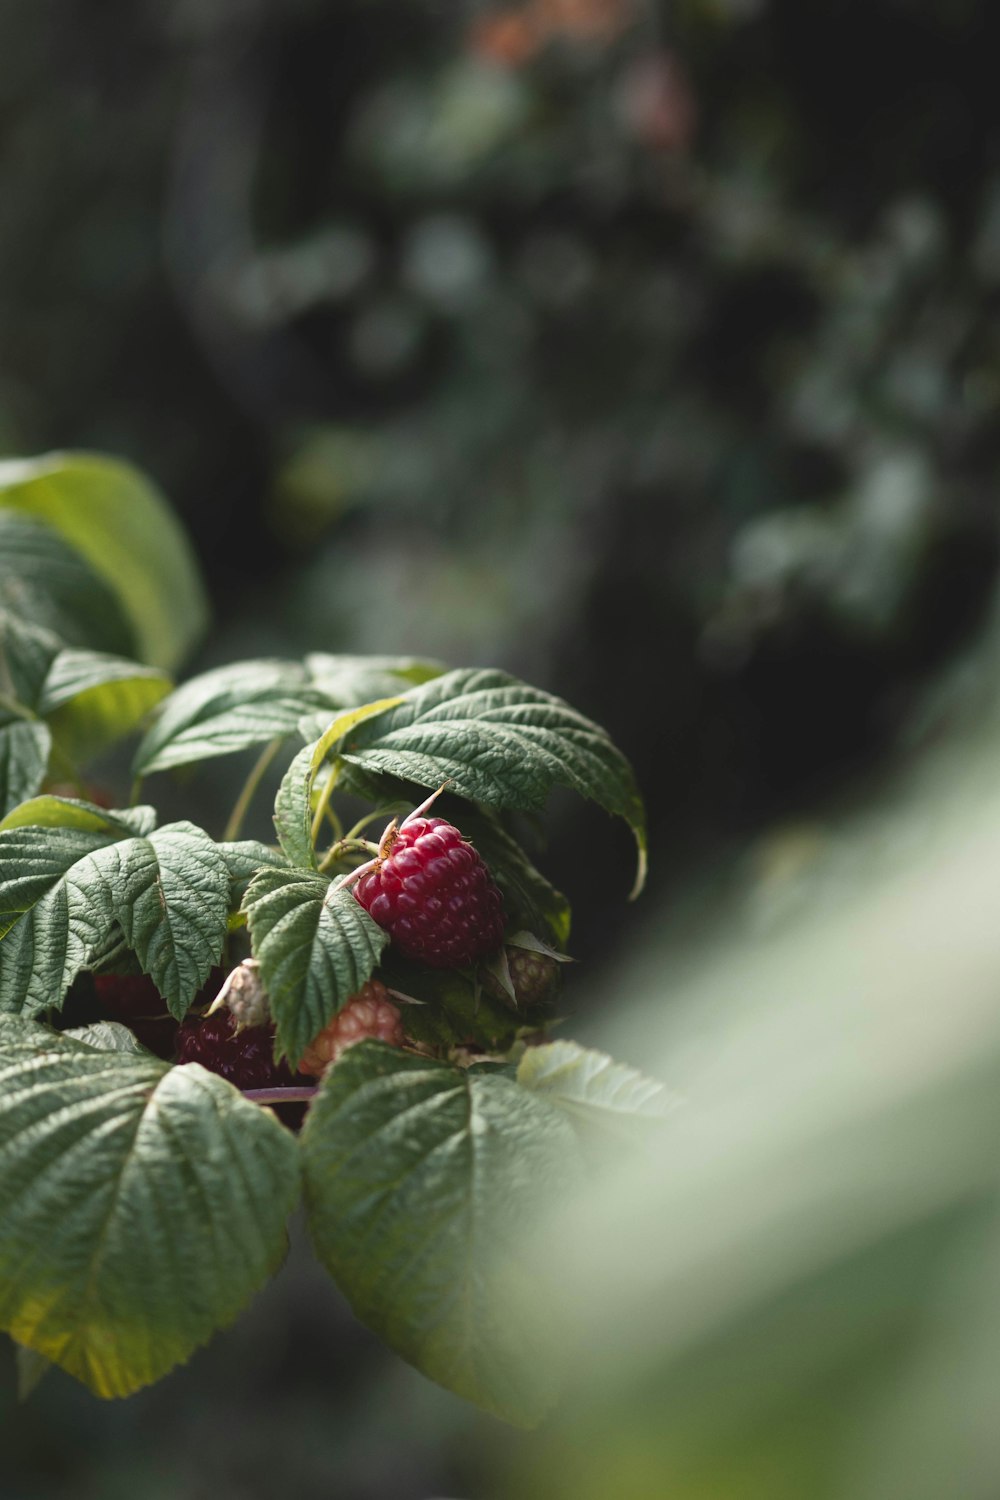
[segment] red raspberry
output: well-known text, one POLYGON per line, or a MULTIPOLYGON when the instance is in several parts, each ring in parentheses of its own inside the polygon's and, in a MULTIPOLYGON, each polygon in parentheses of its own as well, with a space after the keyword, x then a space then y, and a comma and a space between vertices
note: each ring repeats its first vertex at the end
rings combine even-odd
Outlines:
POLYGON ((177 1039, 177 1059, 180 1064, 198 1063, 242 1089, 293 1087, 296 1081, 286 1062, 274 1063, 274 1027, 270 1025, 246 1028, 237 1033, 233 1016, 226 1008, 206 1017, 191 1014, 181 1024, 177 1039))
POLYGON ((301 1072, 319 1077, 351 1046, 367 1039, 379 1040, 394 1046, 400 1046, 406 1041, 400 1011, 390 1000, 387 989, 377 980, 370 980, 348 1002, 311 1044, 299 1064, 301 1072))
POLYGON ((416 817, 400 828, 390 843, 388 852, 357 884, 354 894, 376 923, 387 930, 401 954, 433 967, 449 969, 466 966, 499 947, 503 936, 504 920, 502 897, 481 857, 456 827, 441 819, 416 817))

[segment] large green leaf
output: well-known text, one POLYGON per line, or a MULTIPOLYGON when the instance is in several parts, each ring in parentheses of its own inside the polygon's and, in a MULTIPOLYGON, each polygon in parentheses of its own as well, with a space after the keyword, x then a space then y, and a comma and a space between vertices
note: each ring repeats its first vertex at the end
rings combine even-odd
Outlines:
POLYGON ((456 1069, 376 1043, 352 1047, 328 1073, 308 1118, 302 1139, 310 1228, 319 1257, 345 1293, 358 1316, 399 1353, 440 1384, 509 1421, 528 1426, 539 1420, 556 1395, 560 1341, 550 1313, 553 1300, 543 1265, 526 1253, 527 1230, 540 1203, 579 1180, 580 1160, 573 1131, 562 1115, 542 1098, 522 1089, 500 1069, 456 1069))
POLYGON ((140 746, 135 759, 135 773, 142 776, 200 760, 230 754, 296 731, 303 717, 319 724, 311 738, 321 735, 333 713, 404 691, 441 671, 437 665, 408 658, 371 658, 314 654, 303 662, 267 659, 242 662, 212 670, 189 680, 172 694, 140 746))
POLYGON ((125 655, 133 655, 136 643, 116 594, 85 560, 83 556, 48 525, 8 510, 0 510, 0 608, 8 611, 16 618, 49 630, 67 644, 125 655))
POLYGON ((28 1023, 0 1016, 0 1327, 105 1397, 124 1396, 161 1377, 232 1320, 279 1263, 286 1247, 286 1220, 298 1196, 299 1168, 294 1138, 266 1111, 244 1100, 228 1083, 195 1065, 172 1068, 150 1057, 102 1051, 28 1023))
POLYGON ((548 1044, 526 1049, 518 1067, 517 1078, 520 1085, 543 1096, 565 1113, 578 1128, 587 1133, 594 1127, 628 1137, 647 1132, 651 1124, 662 1119, 674 1102, 664 1085, 598 1051, 582 1047, 571 1041, 560 1040, 548 1044))
POLYGON ((159 701, 171 690, 171 680, 157 669, 142 666, 130 660, 93 651, 69 649, 61 651, 50 666, 36 708, 50 726, 57 746, 76 762, 85 762, 136 728, 159 701))
MULTIPOLYGON (((0 1011, 29 1014, 59 1004, 76 975, 95 961, 118 923, 128 944, 176 1017, 182 1017, 219 958, 226 937, 230 879, 227 863, 209 836, 190 823, 180 822, 137 836, 118 814, 107 814, 102 823, 93 816, 101 811, 66 802, 67 822, 55 827, 19 824, 0 829, 0 1011)), ((59 798, 38 799, 58 812, 59 798)))
POLYGON ((499 671, 462 670, 451 672, 407 693, 398 706, 358 724, 345 737, 339 753, 351 764, 405 778, 429 789, 449 780, 453 792, 493 808, 540 809, 554 785, 567 786, 625 820, 635 835, 640 856, 634 894, 644 883, 647 845, 645 814, 631 768, 604 730, 552 695, 526 685, 499 671))
POLYGON ((278 1051, 295 1063, 331 1018, 360 989, 372 973, 388 940, 388 934, 374 922, 349 890, 341 889, 319 874, 298 869, 262 868, 251 882, 244 900, 254 951, 276 1024, 278 1051))
POLYGON ((150 481, 128 463, 103 456, 79 453, 52 453, 38 458, 0 462, 0 508, 9 508, 49 525, 62 535, 114 591, 131 626, 140 659, 167 670, 174 670, 203 632, 208 616, 206 597, 190 545, 163 496, 150 481))

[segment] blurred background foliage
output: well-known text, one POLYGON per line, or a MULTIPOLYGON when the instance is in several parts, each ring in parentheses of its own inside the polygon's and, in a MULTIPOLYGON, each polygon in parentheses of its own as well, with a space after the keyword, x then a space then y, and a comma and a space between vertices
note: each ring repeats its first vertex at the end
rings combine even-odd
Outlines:
MULTIPOLYGON (((600 1002, 641 989, 627 952, 661 972, 660 911, 696 932, 724 874, 766 923, 872 875, 871 863, 844 864, 829 831, 858 793, 870 794, 992 690, 993 662, 968 652, 992 621, 998 558, 1000 431, 1000 130, 994 81, 1000 14, 987 0, 483 0, 448 6, 415 0, 106 0, 99 8, 36 0, 0 11, 0 457, 76 446, 117 452, 153 474, 183 514, 206 569, 218 624, 203 661, 310 650, 396 652, 503 666, 562 694, 607 725, 632 758, 649 801, 655 854, 649 916, 618 913, 629 881, 627 840, 593 849, 594 823, 557 803, 548 868, 577 906, 576 953, 590 960, 593 1034, 614 1039, 600 1002)), ((473 1491, 491 1442, 475 1419, 389 1361, 318 1291, 298 1253, 256 1315, 159 1390, 106 1413, 55 1376, 22 1415, 4 1393, 5 1496, 200 1495, 340 1494, 393 1499, 473 1491)), ((889 842, 923 847, 904 818, 889 842)), ((626 1030, 625 1051, 640 1063, 649 1046, 626 1030)), ((729 1496, 720 1478, 681 1493, 729 1496)))

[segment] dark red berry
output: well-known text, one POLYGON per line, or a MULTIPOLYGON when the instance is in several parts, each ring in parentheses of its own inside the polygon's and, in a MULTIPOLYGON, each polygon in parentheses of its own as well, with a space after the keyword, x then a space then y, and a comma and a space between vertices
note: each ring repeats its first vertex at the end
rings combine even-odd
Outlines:
POLYGON ((354 894, 376 923, 389 932, 394 944, 405 956, 436 968, 460 968, 499 948, 505 927, 502 897, 481 857, 456 827, 439 818, 415 818, 399 830, 386 855, 356 885, 354 894))
POLYGON ((241 1090, 292 1086, 296 1081, 286 1062, 274 1063, 274 1026, 247 1027, 237 1034, 233 1015, 225 1008, 212 1015, 204 1018, 191 1013, 181 1025, 177 1037, 177 1059, 180 1064, 197 1063, 228 1080, 241 1090))

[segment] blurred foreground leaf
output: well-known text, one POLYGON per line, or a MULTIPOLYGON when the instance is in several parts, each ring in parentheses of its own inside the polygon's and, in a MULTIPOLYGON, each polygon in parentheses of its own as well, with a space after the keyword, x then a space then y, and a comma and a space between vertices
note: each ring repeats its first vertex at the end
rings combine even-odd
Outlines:
POLYGON ((670 1497, 674 1500, 942 1500, 993 1500, 1000 1488, 994 1397, 1000 1380, 1000 935, 996 912, 1000 850, 1000 790, 993 739, 973 754, 953 753, 922 769, 892 810, 838 829, 823 868, 814 871, 816 901, 793 921, 763 933, 731 908, 703 948, 655 933, 619 981, 640 1003, 618 1023, 616 1051, 649 1058, 686 1096, 668 1148, 621 1164, 551 1235, 552 1252, 564 1267, 569 1322, 582 1331, 572 1395, 503 1491, 536 1500, 670 1497))
POLYGON ((117 597, 135 636, 135 654, 144 661, 169 671, 176 668, 201 636, 208 620, 208 607, 194 555, 180 525, 163 496, 144 475, 124 461, 86 453, 53 453, 38 458, 0 461, 0 509, 9 508, 50 526, 77 550, 117 597))

